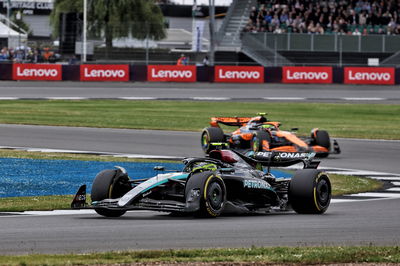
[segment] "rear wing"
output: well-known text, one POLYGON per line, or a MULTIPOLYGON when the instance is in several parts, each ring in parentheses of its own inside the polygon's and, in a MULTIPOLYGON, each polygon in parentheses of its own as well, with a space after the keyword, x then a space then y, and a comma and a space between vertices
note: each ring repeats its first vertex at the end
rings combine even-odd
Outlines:
POLYGON ((236 126, 240 127, 244 125, 254 118, 250 117, 212 117, 211 120, 210 125, 217 128, 219 123, 229 126, 236 126))

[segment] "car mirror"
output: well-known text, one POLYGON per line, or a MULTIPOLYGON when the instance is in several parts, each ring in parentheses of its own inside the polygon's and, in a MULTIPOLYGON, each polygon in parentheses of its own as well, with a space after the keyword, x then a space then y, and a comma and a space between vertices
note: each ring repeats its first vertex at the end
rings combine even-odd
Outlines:
POLYGON ((231 173, 235 172, 234 168, 221 168, 220 171, 222 173, 231 173))

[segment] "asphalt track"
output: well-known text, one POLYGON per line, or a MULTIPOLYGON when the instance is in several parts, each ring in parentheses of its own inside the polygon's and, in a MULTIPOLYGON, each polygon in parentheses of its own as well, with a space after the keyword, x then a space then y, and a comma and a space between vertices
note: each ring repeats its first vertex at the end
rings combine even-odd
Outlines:
MULTIPOLYGON (((393 199, 371 200, 333 203, 325 215, 298 215, 294 213, 231 217, 220 217, 216 219, 195 219, 191 217, 173 217, 155 212, 133 212, 116 219, 103 218, 95 214, 53 215, 28 215, 0 214, 0 225, 2 229, 0 244, 0 254, 45 253, 60 253, 136 249, 234 247, 265 246, 360 245, 400 245, 400 198, 393 199)), ((116 153, 181 156, 200 156, 199 141, 199 133, 128 130, 5 125, 0 125, 0 146, 7 146, 79 150, 116 153)), ((339 139, 344 154, 331 157, 323 161, 322 166, 338 167, 387 172, 400 174, 399 161, 400 141, 374 141, 339 139)), ((71 83, 72 89, 63 83, 24 83, 20 82, 14 91, 25 91, 17 97, 30 98, 34 95, 24 95, 24 93, 39 93, 36 98, 55 96, 48 93, 59 85, 61 95, 71 97, 72 92, 78 93, 86 86, 93 88, 94 84, 71 83)), ((331 98, 339 98, 356 95, 361 91, 370 97, 383 98, 375 91, 379 88, 338 86, 333 85, 322 89, 322 95, 316 87, 310 89, 318 98, 326 94, 331 98)), ((125 96, 144 97, 144 94, 132 93, 131 84, 108 84, 99 90, 104 90, 104 94, 92 91, 91 96, 115 96, 115 91, 127 91, 125 96)), ((179 94, 188 92, 179 88, 153 88, 155 95, 163 92, 169 95, 173 92, 179 94)), ((400 98, 397 87, 384 87, 385 97, 392 99, 400 98)), ((244 92, 238 87, 233 89, 225 87, 214 89, 231 95, 244 92)), ((0 97, 12 97, 9 93, 13 89, 3 87, 4 83, 0 83, 0 97)), ((275 97, 292 89, 286 87, 271 90, 275 97)), ((256 87, 244 94, 257 98, 252 93, 264 91, 264 87, 256 87)), ((202 94, 202 89, 193 85, 190 90, 196 95, 202 94)), ((137 89, 145 93, 149 89, 137 89)), ((182 86, 174 83, 167 86, 182 86)))
MULTIPOLYGON (((78 127, 79 128, 69 127, 34 126, 26 125, 8 125, 0 124, 0 146, 28 148, 39 148, 86 151, 104 153, 116 153, 145 155, 183 157, 203 156, 200 146, 200 132, 161 131, 118 129, 105 129, 78 127)), ((333 155, 322 161, 321 166, 366 170, 400 174, 400 168, 398 163, 400 148, 400 141, 367 140, 347 139, 337 139, 343 152, 339 155, 333 155)))
POLYGON ((32 99, 53 98, 57 99, 70 98, 128 98, 139 99, 146 98, 171 99, 188 99, 205 100, 210 99, 223 100, 227 98, 231 100, 240 101, 294 101, 317 102, 348 102, 371 103, 400 103, 400 86, 390 86, 368 85, 359 86, 336 84, 325 85, 317 84, 227 84, 205 83, 124 83, 89 82, 87 83, 77 82, 30 82, 0 81, 0 99, 32 99))

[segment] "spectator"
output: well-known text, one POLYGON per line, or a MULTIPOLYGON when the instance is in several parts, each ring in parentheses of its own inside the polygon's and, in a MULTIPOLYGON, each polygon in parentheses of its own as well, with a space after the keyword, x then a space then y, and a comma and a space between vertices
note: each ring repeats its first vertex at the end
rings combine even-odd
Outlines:
POLYGON ((188 65, 188 61, 189 61, 187 57, 183 54, 181 54, 181 56, 177 61, 177 65, 183 66, 184 65, 188 65))
MULTIPOLYGON (((258 0, 258 7, 253 7, 250 13, 249 24, 245 27, 245 31, 256 32, 262 31, 273 32, 285 32, 286 27, 295 33, 300 32, 320 33, 323 32, 336 32, 344 34, 351 34, 357 27, 360 30, 355 35, 361 34, 360 29, 358 26, 363 26, 362 29, 369 28, 377 26, 384 27, 387 32, 391 34, 397 34, 400 21, 399 15, 400 5, 400 0, 391 0, 387 1, 379 0, 327 0, 321 1, 299 0, 258 0)), ((366 32, 362 31, 364 33, 373 33, 368 30, 366 32)), ((380 32, 384 34, 385 30, 380 32)))

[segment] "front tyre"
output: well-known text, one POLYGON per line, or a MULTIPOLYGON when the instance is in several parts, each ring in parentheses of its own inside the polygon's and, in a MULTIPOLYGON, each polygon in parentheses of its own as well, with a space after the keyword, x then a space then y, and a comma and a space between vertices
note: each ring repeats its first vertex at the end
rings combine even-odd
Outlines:
POLYGON ((289 194, 288 192, 289 201, 294 211, 301 214, 321 214, 325 212, 328 208, 330 204, 331 198, 331 184, 329 178, 327 174, 318 170, 312 169, 303 169, 297 171, 291 180, 289 186, 289 194))
POLYGON ((226 199, 226 188, 224 182, 221 177, 211 172, 205 172, 204 174, 210 175, 206 178, 203 189, 203 193, 200 200, 200 208, 197 214, 201 217, 216 217, 220 215, 225 205, 226 199))
MULTIPOLYGON (((130 179, 125 175, 121 174, 120 170, 103 170, 96 176, 92 184, 91 197, 92 202, 99 201, 106 199, 111 199, 118 198, 125 194, 125 193, 131 189, 129 185, 126 181, 130 179)), ((121 210, 113 210, 102 208, 95 208, 95 211, 99 214, 106 217, 118 217, 123 215, 127 211, 121 210)))
POLYGON ((201 144, 203 151, 207 154, 211 151, 215 149, 215 147, 210 143, 221 142, 225 142, 225 140, 224 133, 222 129, 218 127, 210 127, 204 129, 201 136, 201 144))

